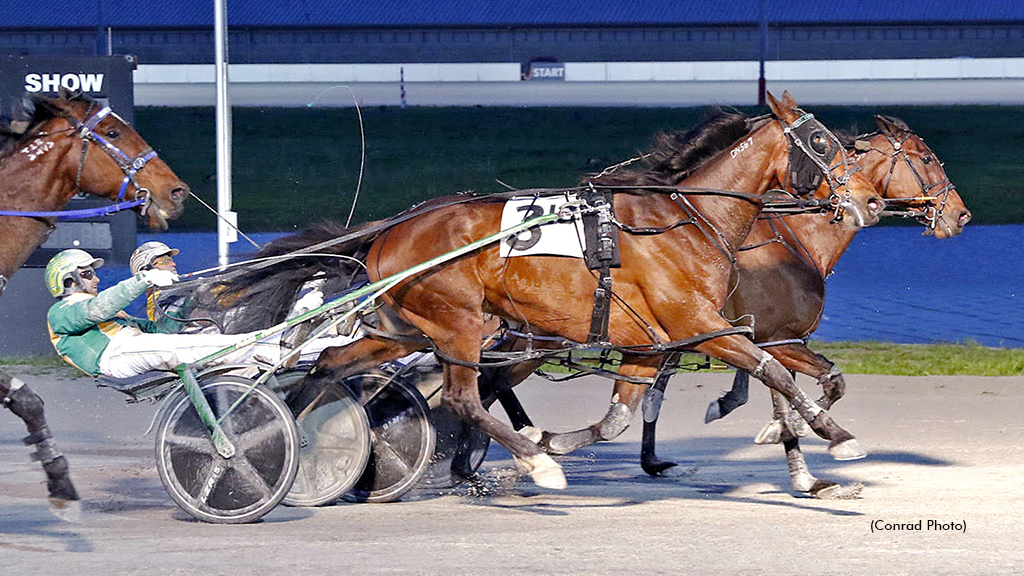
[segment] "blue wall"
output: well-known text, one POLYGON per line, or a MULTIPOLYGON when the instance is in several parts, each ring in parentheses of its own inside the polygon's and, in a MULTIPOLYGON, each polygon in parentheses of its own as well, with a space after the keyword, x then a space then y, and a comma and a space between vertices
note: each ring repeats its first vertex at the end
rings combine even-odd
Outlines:
MULTIPOLYGON (((284 27, 393 26, 626 25, 651 24, 749 24, 757 21, 759 0, 734 0, 730 2, 645 0, 525 0, 497 2, 490 0, 405 1, 391 0, 366 1, 280 0, 232 0, 228 2, 229 26, 284 27)), ((766 0, 768 20, 783 23, 940 23, 1003 22, 1024 20, 1024 2, 1008 0, 903 0, 896 2, 881 0, 766 0)), ((177 0, 173 2, 139 2, 135 0, 20 0, 17 9, 4 11, 2 28, 152 28, 212 27, 214 3, 210 0, 177 0)))

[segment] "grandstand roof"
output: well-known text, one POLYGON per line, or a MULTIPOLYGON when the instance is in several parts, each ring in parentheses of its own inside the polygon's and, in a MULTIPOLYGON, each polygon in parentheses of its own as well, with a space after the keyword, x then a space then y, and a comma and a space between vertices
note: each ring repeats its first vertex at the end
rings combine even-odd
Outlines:
MULTIPOLYGON (((496 26, 675 25, 716 25, 749 24, 758 21, 759 0, 734 0, 727 2, 708 0, 416 0, 228 0, 227 5, 229 26, 303 27, 496 26)), ((1024 21, 1024 2, 1003 0, 834 0, 765 0, 770 23, 959 23, 1005 21, 1024 21)), ((0 28, 155 28, 212 27, 214 18, 214 0, 182 0, 140 2, 136 0, 18 0, 18 9, 6 11, 0 28)))

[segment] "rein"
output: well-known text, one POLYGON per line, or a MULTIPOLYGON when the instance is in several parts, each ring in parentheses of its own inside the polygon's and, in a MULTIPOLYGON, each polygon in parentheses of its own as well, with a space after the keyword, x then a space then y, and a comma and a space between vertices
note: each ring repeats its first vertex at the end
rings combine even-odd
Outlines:
POLYGON ((149 190, 138 185, 135 179, 136 174, 144 168, 147 163, 159 155, 151 148, 144 150, 134 157, 130 157, 115 145, 98 134, 95 129, 104 119, 112 114, 116 117, 109 106, 105 106, 90 117, 92 104, 86 114, 86 119, 81 122, 69 115, 62 117, 67 120, 75 134, 82 140, 82 146, 76 179, 76 189, 81 190, 80 182, 85 163, 89 143, 96 145, 115 161, 125 175, 119 190, 116 203, 109 206, 93 208, 61 211, 20 211, 0 210, 0 216, 36 218, 53 218, 60 221, 97 217, 142 206, 144 214, 149 201, 149 190), (136 187, 135 199, 125 201, 128 184, 136 187))

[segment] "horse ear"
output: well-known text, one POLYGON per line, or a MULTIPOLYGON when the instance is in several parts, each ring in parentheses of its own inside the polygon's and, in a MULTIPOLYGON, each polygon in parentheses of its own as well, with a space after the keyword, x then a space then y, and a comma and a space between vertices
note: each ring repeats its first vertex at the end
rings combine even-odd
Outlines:
POLYGON ((782 106, 778 100, 769 92, 766 92, 766 100, 769 107, 774 115, 779 118, 782 118, 782 106))
POLYGON ((897 118, 883 115, 875 115, 875 119, 878 126, 882 133, 897 139, 901 138, 909 129, 905 123, 897 118))
POLYGON ((61 99, 70 101, 80 99, 84 92, 80 89, 76 90, 72 90, 62 85, 58 91, 58 97, 61 99))
POLYGON ((790 109, 794 109, 798 107, 798 104, 788 91, 789 90, 785 90, 782 97, 782 104, 790 109))

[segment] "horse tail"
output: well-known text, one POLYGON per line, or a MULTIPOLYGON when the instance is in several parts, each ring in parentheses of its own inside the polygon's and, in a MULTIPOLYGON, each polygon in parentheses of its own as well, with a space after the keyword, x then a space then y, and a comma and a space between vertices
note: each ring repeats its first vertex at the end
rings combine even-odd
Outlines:
POLYGON ((255 263, 233 273, 217 278, 203 289, 204 294, 200 301, 207 305, 206 314, 212 308, 230 312, 225 318, 225 332, 240 333, 270 326, 286 319, 302 289, 312 280, 322 280, 318 289, 326 294, 342 292, 359 281, 365 275, 363 262, 371 244, 380 233, 378 222, 371 222, 348 228, 336 222, 323 221, 313 224, 298 232, 275 240, 265 246, 255 257, 255 263))

